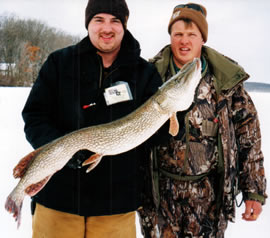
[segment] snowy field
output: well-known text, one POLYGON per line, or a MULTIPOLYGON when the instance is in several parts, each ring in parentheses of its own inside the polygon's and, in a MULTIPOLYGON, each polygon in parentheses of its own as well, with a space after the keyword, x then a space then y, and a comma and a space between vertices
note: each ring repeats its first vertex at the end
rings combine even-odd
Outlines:
MULTIPOLYGON (((1 186, 0 201, 0 215, 1 237, 10 238, 31 238, 31 227, 30 202, 29 196, 25 198, 22 211, 22 224, 18 231, 16 225, 12 216, 5 211, 4 204, 7 196, 18 182, 12 177, 12 169, 21 158, 32 150, 31 146, 29 145, 24 136, 23 129, 23 122, 21 116, 21 112, 29 92, 30 88, 6 88, 0 87, 0 145, 1 164, 0 181, 1 186)), ((230 223, 225 235, 228 238, 235 238, 239 237, 252 238, 256 237, 261 238, 265 238, 269 237, 270 231, 270 208, 269 201, 263 208, 263 212, 256 222, 247 222, 240 219, 245 206, 241 206, 237 211, 236 223, 230 223)), ((265 158, 265 167, 268 180, 270 182, 270 124, 267 119, 270 115, 269 107, 270 93, 263 93, 253 92, 251 95, 259 113, 262 133, 262 148, 265 158)), ((138 233, 137 238, 141 238, 140 230, 138 225, 138 233)), ((270 190, 268 185, 268 195, 270 194, 270 190)))

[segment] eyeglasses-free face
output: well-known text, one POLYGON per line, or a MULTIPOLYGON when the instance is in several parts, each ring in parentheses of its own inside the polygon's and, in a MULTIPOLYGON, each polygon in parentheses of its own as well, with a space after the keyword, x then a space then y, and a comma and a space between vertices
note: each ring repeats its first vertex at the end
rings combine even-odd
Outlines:
POLYGON ((88 30, 90 39, 93 45, 97 48, 99 52, 106 53, 112 53, 117 52, 120 50, 121 42, 123 38, 124 32, 123 26, 120 20, 114 16, 110 14, 103 13, 99 13, 94 16, 91 20, 88 26, 88 30))
POLYGON ((201 54, 201 50, 204 43, 203 40, 201 33, 197 25, 192 22, 188 24, 182 20, 178 20, 180 21, 177 21, 172 25, 170 37, 171 37, 171 49, 173 53, 173 56, 174 62, 177 66, 177 67, 181 69, 184 64, 191 61, 195 58, 200 58, 201 54))

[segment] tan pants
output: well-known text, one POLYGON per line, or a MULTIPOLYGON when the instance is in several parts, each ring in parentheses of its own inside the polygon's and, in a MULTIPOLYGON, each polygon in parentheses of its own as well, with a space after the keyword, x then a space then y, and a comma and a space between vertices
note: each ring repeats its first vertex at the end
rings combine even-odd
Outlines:
POLYGON ((32 238, 136 238, 135 216, 135 212, 123 214, 107 216, 103 216, 85 217, 62 212, 47 208, 37 203, 32 223, 33 229, 33 234, 32 238))

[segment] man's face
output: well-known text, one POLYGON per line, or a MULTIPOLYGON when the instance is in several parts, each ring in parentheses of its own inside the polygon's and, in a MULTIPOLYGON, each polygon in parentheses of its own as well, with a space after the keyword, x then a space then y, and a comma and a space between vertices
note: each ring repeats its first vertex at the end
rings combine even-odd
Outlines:
POLYGON ((96 14, 91 20, 89 23, 88 28, 89 36, 90 40, 95 47, 97 48, 100 53, 113 54, 117 53, 120 49, 121 43, 122 40, 124 35, 124 31, 123 26, 120 20, 114 16, 110 14, 102 13, 98 14, 96 14))
POLYGON ((174 61, 176 65, 180 68, 186 63, 191 61, 195 58, 200 58, 201 54, 201 50, 204 43, 203 40, 202 35, 197 25, 192 22, 188 26, 184 21, 180 20, 174 23, 171 28, 171 46, 173 54, 174 61))

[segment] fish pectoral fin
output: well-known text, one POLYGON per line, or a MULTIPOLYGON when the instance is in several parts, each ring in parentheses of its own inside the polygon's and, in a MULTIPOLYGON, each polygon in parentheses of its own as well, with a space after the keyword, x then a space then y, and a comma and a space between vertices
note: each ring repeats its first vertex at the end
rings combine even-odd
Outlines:
POLYGON ((103 155, 101 154, 96 153, 96 154, 91 155, 89 158, 82 163, 82 166, 85 166, 91 164, 95 162, 103 157, 103 155))
POLYGON ((41 147, 34 151, 33 151, 27 155, 23 157, 15 167, 13 170, 13 174, 14 178, 21 178, 25 173, 32 160, 33 160, 40 151, 43 148, 41 147))
POLYGON ((25 189, 25 193, 29 195, 29 196, 33 196, 37 194, 47 183, 50 180, 51 176, 47 176, 47 177, 40 181, 40 182, 33 184, 29 186, 25 189))
POLYGON ((100 158, 98 159, 90 165, 86 171, 86 173, 88 173, 96 167, 100 162, 102 158, 100 158))
POLYGON ((177 113, 173 113, 171 117, 170 118, 170 123, 169 132, 172 136, 176 136, 178 134, 179 130, 179 125, 178 120, 176 114, 177 113))
POLYGON ((90 158, 84 161, 82 165, 83 166, 89 165, 90 163, 90 165, 86 171, 87 173, 94 169, 99 163, 101 160, 103 156, 102 154, 92 154, 94 155, 90 156, 90 158))

